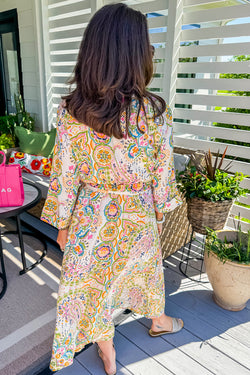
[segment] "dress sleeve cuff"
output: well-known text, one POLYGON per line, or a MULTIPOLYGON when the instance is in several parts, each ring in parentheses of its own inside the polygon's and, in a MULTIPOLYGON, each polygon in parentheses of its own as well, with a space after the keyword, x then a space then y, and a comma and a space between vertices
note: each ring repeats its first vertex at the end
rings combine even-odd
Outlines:
POLYGON ((60 230, 67 229, 69 227, 70 223, 70 219, 66 219, 60 218, 57 220, 57 228, 60 230))
POLYGON ((47 215, 43 213, 42 214, 40 218, 40 219, 48 224, 49 224, 55 227, 59 230, 63 229, 67 229, 68 228, 70 224, 71 218, 63 219, 65 218, 58 218, 56 215, 52 216, 47 215))
POLYGON ((172 211, 183 203, 183 202, 180 196, 175 196, 177 197, 173 197, 170 201, 161 203, 155 203, 155 207, 157 210, 157 212, 162 213, 164 214, 169 212, 172 211))

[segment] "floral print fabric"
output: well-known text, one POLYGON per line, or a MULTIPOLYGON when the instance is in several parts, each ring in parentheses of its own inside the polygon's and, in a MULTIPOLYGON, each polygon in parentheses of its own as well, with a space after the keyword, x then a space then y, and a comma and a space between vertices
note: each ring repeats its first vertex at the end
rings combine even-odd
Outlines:
POLYGON ((9 159, 9 164, 18 164, 21 166, 21 170, 27 172, 27 173, 44 175, 49 177, 50 175, 51 168, 52 164, 52 158, 47 158, 43 156, 41 156, 33 155, 21 152, 12 151, 12 152, 9 159))
MULTIPOLYGON (((114 327, 111 316, 116 308, 126 308, 150 318, 159 316, 164 312, 165 296, 160 244, 155 215, 155 207, 161 212, 168 212, 180 204, 181 200, 176 188, 173 161, 171 114, 169 107, 162 118, 153 119, 153 111, 149 102, 145 100, 145 114, 142 109, 139 114, 139 125, 141 132, 137 128, 138 102, 133 100, 131 109, 130 126, 128 136, 120 140, 97 133, 87 126, 79 123, 60 105, 58 109, 57 134, 49 189, 41 219, 59 228, 69 227, 69 234, 63 258, 57 305, 57 316, 50 369, 55 371, 72 364, 75 352, 80 351, 87 343, 111 339, 114 335, 114 327)), ((121 116, 121 125, 125 133, 125 117, 121 116)))

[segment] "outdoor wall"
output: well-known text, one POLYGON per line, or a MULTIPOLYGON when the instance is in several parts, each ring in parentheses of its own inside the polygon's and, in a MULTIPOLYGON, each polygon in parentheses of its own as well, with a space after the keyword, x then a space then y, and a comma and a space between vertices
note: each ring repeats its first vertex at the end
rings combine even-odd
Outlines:
POLYGON ((43 129, 42 121, 40 88, 41 84, 39 76, 38 49, 37 37, 36 20, 35 0, 0 0, 0 12, 1 12, 17 8, 19 32, 21 57, 21 64, 23 79, 24 93, 25 109, 35 117, 37 129, 43 129))

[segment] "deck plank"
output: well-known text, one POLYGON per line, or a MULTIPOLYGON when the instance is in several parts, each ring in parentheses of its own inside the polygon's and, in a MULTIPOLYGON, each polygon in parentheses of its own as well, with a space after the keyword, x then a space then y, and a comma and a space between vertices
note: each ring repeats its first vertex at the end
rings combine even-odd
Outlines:
POLYGON ((131 317, 118 327, 117 326, 117 331, 123 334, 127 338, 132 341, 142 350, 147 354, 163 365, 175 374, 178 375, 183 375, 184 373, 187 375, 208 375, 213 373, 187 355, 176 348, 161 337, 157 337, 153 338, 148 335, 148 329, 137 321, 135 318, 131 317))
MULTIPOLYGON (((77 362, 86 368, 89 373, 95 375, 103 375, 104 373, 103 363, 101 359, 98 355, 96 345, 92 345, 85 351, 79 354, 76 358, 77 362)), ((128 369, 122 365, 117 360, 117 375, 129 375, 134 374, 127 370, 128 369)), ((79 372, 79 374, 83 374, 81 373, 79 372)), ((76 372, 75 375, 77 374, 76 372)))
POLYGON ((169 375, 174 374, 166 368, 160 364, 147 354, 131 341, 124 337, 117 329, 114 340, 117 352, 117 360, 130 371, 135 375, 151 375, 155 374, 160 375, 169 375))
MULTIPOLYGON (((242 366, 237 362, 233 360, 222 352, 218 350, 207 341, 200 339, 184 328, 182 331, 177 334, 163 336, 164 340, 173 345, 184 353, 192 358, 205 367, 209 369, 212 373, 222 375, 233 375, 237 374, 244 375, 249 375, 249 370, 242 366)), ((146 318, 142 318, 137 320, 148 328, 150 327, 150 323, 146 318)), ((184 316, 184 320, 186 321, 186 316, 184 316)))
POLYGON ((59 375, 74 375, 78 374, 85 375, 93 375, 85 368, 75 359, 72 365, 66 367, 56 372, 59 375))
MULTIPOLYGON (((227 334, 249 348, 250 346, 250 312, 247 308, 239 312, 231 312, 221 308, 215 304, 212 298, 212 293, 203 289, 196 288, 185 292, 186 299, 185 302, 185 306, 202 320, 207 321, 213 326, 221 331, 227 331, 227 334)), ((167 293, 172 295, 175 294, 172 298, 177 305, 182 306, 183 304, 183 293, 178 292, 170 293, 172 280, 176 280, 181 277, 170 269, 166 270, 166 285, 167 293)))
POLYGON ((194 279, 192 280, 187 277, 183 275, 179 269, 180 257, 180 255, 178 255, 174 254, 174 255, 167 259, 163 262, 165 270, 166 269, 170 269, 174 272, 180 275, 182 279, 182 283, 181 287, 189 285, 191 289, 198 285, 202 285, 205 289, 212 290, 212 288, 210 284, 204 269, 203 268, 203 272, 201 275, 201 279, 204 283, 200 283, 200 274, 199 276, 200 271, 198 270, 194 270, 194 276, 190 271, 190 269, 188 265, 187 271, 187 275, 192 277, 194 279))
MULTIPOLYGON (((209 324, 209 322, 202 320, 190 310, 186 309, 186 299, 190 297, 183 295, 178 295, 181 300, 182 306, 178 305, 174 302, 176 295, 169 297, 167 301, 167 313, 172 316, 179 316, 184 319, 186 329, 198 338, 207 344, 215 348, 223 353, 228 357, 228 363, 230 357, 234 362, 237 361, 240 366, 250 369, 250 363, 249 348, 242 344, 238 341, 229 336, 221 330, 218 329, 209 324)), ((235 367, 233 362, 230 367, 235 367)))

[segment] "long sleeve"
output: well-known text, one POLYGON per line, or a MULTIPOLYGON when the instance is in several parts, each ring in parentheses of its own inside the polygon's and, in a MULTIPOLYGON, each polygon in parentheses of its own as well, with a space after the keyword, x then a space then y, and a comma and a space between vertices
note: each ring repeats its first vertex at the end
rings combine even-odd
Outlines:
POLYGON ((60 104, 57 113, 57 131, 53 157, 52 168, 48 192, 47 198, 42 212, 41 219, 42 220, 60 229, 62 229, 69 226, 80 185, 80 181, 77 164, 73 152, 70 138, 67 129, 65 117, 64 118, 65 111, 60 104))
POLYGON ((173 154, 173 130, 171 120, 172 120, 171 113, 169 107, 166 112, 164 124, 158 127, 161 133, 161 136, 159 141, 158 152, 156 156, 155 166, 153 174, 153 193, 154 203, 155 207, 159 213, 165 213, 171 211, 181 204, 182 200, 176 185, 173 154))

